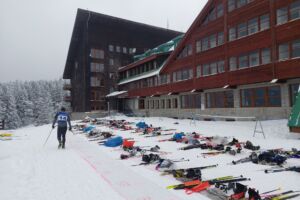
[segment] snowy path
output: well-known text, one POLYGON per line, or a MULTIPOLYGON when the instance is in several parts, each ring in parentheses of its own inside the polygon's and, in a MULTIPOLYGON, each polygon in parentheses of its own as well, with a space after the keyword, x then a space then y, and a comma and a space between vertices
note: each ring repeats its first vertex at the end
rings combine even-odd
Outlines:
MULTIPOLYGON (((49 132, 49 126, 35 127, 17 130, 13 134, 19 136, 12 141, 0 142, 0 184, 1 190, 0 199, 19 200, 80 200, 84 199, 93 200, 104 200, 108 199, 119 200, 171 200, 184 199, 187 197, 184 193, 178 195, 159 186, 155 183, 126 166, 120 161, 105 155, 105 151, 101 150, 98 145, 92 144, 81 138, 68 133, 67 138, 67 148, 64 150, 57 150, 56 134, 54 131, 44 149, 42 145, 49 132)), ((199 199, 198 195, 191 196, 187 199, 199 199)))

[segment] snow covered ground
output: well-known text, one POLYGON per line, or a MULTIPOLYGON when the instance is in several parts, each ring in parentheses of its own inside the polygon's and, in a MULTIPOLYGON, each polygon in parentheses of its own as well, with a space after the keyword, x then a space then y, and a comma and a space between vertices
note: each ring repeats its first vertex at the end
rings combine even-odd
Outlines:
MULTIPOLYGON (((145 166, 131 166, 141 162, 141 157, 131 158, 127 160, 120 160, 120 154, 124 152, 119 148, 108 148, 87 140, 85 136, 81 134, 74 135, 69 131, 67 137, 66 150, 57 150, 56 132, 53 132, 44 148, 43 144, 51 129, 50 125, 36 127, 28 127, 12 131, 14 140, 0 141, 0 199, 15 200, 80 200, 84 199, 93 200, 105 199, 122 200, 159 200, 194 199, 208 199, 201 194, 186 195, 184 191, 167 190, 165 186, 180 183, 170 176, 162 176, 155 170, 153 165, 145 166)), ((203 166, 213 164, 220 164, 217 168, 202 170, 204 180, 229 175, 237 176, 242 175, 252 179, 244 183, 262 192, 280 187, 284 190, 300 190, 299 173, 293 172, 285 172, 270 174, 265 174, 262 170, 270 167, 248 163, 237 165, 227 165, 233 160, 245 157, 249 154, 243 153, 235 156, 223 155, 204 157, 200 155, 204 150, 196 149, 185 151, 179 151, 178 148, 186 145, 173 142, 158 142, 159 139, 169 138, 172 136, 162 136, 158 138, 146 138, 131 131, 121 131, 113 130, 115 134, 136 139, 136 145, 143 146, 153 146, 158 144, 162 151, 170 152, 162 157, 173 159, 188 158, 189 162, 176 163, 177 168, 203 166)), ((300 149, 300 134, 289 133, 286 120, 262 121, 263 126, 267 139, 260 134, 252 138, 255 122, 234 122, 198 121, 194 124, 189 120, 179 120, 167 118, 130 118, 123 116, 119 116, 115 119, 125 119, 129 121, 136 122, 143 120, 147 123, 169 129, 173 128, 179 131, 190 132, 195 131, 206 136, 228 136, 230 141, 234 136, 241 141, 249 140, 255 145, 260 145, 263 149, 282 148, 289 150, 293 148, 300 149)), ((289 159, 286 165, 300 165, 299 159, 289 159)), ((98 127, 103 130, 110 130, 106 127, 98 127)), ((0 131, 1 134, 8 131, 0 131)))

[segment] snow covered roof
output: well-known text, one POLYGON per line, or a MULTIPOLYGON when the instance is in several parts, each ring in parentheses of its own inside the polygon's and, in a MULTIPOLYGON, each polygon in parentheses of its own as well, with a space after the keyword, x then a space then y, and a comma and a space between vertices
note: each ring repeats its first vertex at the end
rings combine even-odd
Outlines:
POLYGON ((122 85, 127 83, 139 80, 150 77, 154 76, 159 74, 161 68, 158 69, 154 71, 148 72, 150 73, 144 73, 146 74, 136 76, 119 82, 118 85, 122 85))
POLYGON ((116 91, 111 93, 107 95, 105 96, 107 97, 112 97, 120 95, 125 93, 128 91, 116 91))

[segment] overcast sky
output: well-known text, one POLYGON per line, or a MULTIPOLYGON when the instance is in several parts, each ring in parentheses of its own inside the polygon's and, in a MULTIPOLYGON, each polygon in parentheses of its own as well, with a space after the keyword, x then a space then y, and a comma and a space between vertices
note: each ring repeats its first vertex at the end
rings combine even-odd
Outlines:
POLYGON ((18 80, 51 80, 61 78, 63 72, 74 23, 76 14, 77 8, 87 9, 93 11, 135 21, 157 26, 162 27, 167 27, 167 20, 169 23, 169 28, 172 29, 185 32, 208 0, 0 0, 0 82, 4 82, 18 80))

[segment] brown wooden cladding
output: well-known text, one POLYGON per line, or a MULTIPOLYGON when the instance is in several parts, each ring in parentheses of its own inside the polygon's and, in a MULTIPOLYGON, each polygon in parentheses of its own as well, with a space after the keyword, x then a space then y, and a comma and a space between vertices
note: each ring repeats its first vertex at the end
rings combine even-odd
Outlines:
MULTIPOLYGON (((281 7, 291 4, 294 0, 257 0, 247 5, 228 13, 225 8, 224 16, 217 19, 201 27, 201 23, 209 11, 210 7, 217 2, 210 0, 188 31, 185 37, 170 57, 165 66, 161 72, 162 74, 169 73, 172 78, 172 73, 178 70, 193 66, 194 72, 193 80, 171 83, 167 85, 141 89, 128 92, 130 97, 132 93, 136 96, 150 96, 156 94, 166 94, 172 92, 184 92, 193 89, 197 89, 202 90, 216 88, 222 88, 226 85, 234 86, 251 84, 263 82, 269 82, 274 79, 291 79, 300 77, 300 59, 298 58, 282 61, 278 61, 278 45, 282 43, 290 42, 296 39, 300 39, 300 18, 280 25, 276 25, 276 10, 281 7), (230 57, 237 56, 264 48, 271 48, 271 63, 258 66, 241 69, 233 71, 229 71, 228 63, 230 57), (270 20, 270 28, 232 41, 228 41, 228 29, 256 17, 261 16, 265 14, 269 14, 270 20), (215 47, 196 54, 196 41, 202 38, 223 31, 225 34, 224 38, 225 42, 223 45, 215 47), (201 64, 219 61, 220 60, 225 60, 225 72, 223 73, 196 78, 196 67, 201 64), (176 59, 176 58, 181 49, 188 44, 193 44, 193 55, 184 58, 176 59)), ((223 0, 224 8, 227 7, 227 1, 223 0)))

